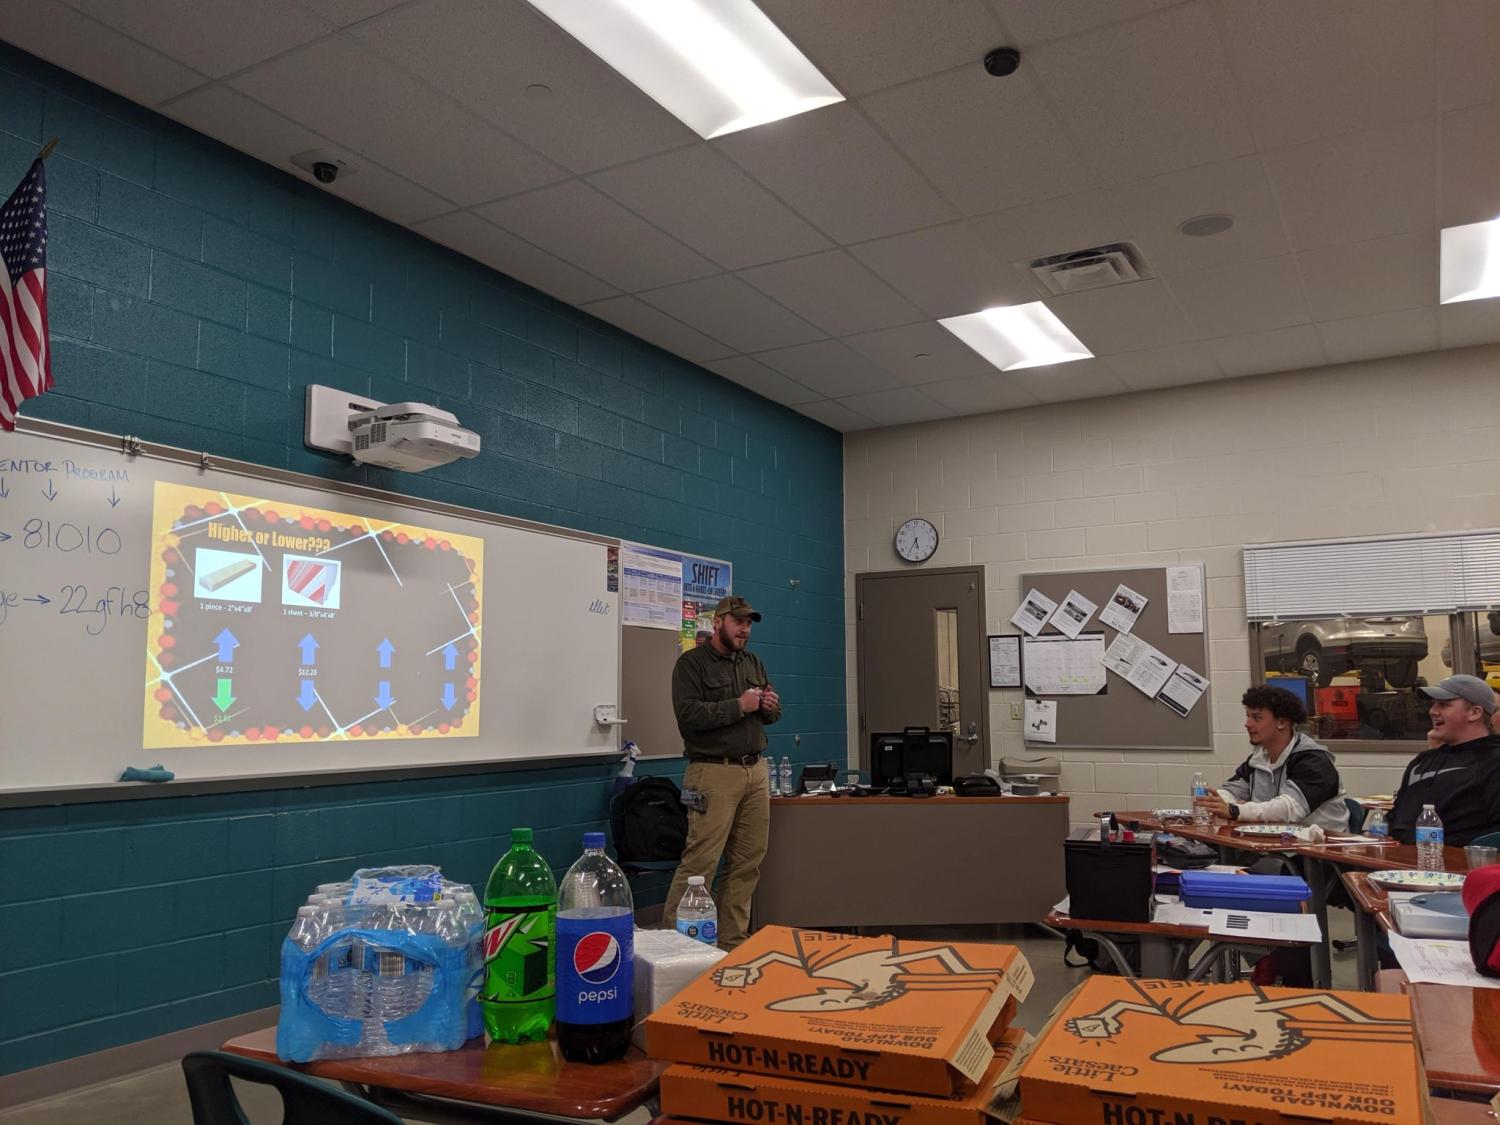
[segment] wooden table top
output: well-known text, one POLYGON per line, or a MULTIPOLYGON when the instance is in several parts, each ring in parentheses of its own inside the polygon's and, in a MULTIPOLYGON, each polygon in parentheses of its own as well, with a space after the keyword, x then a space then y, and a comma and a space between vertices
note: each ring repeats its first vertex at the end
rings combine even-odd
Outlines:
POLYGON ((1136 922, 1074 918, 1070 915, 1051 910, 1043 919, 1043 924, 1059 929, 1073 928, 1088 932, 1160 936, 1183 940, 1226 942, 1258 946, 1289 946, 1306 947, 1309 943, 1261 938, 1244 938, 1231 935, 1211 934, 1206 920, 1202 925, 1148 922, 1136 922))
POLYGON ((1157 818, 1149 811, 1116 811, 1114 815, 1122 826, 1134 822, 1147 829, 1164 832, 1216 846, 1222 846, 1246 852, 1265 853, 1294 851, 1297 845, 1285 843, 1278 838, 1254 837, 1234 833, 1231 825, 1226 822, 1219 822, 1206 827, 1195 826, 1190 821, 1174 819, 1163 821, 1157 818))
POLYGON ((1480 988, 1458 985, 1411 983, 1400 970, 1382 970, 1377 973, 1376 992, 1405 991, 1411 998, 1413 1015, 1430 1085, 1437 1088, 1492 1096, 1500 1092, 1500 989, 1480 988))
POLYGON ((1500 1118, 1483 1103, 1456 1100, 1452 1098, 1432 1098, 1431 1102, 1436 1125, 1496 1125, 1500 1118))
POLYGON ((659 1076, 669 1063, 650 1059, 633 1047, 622 1060, 596 1066, 563 1061, 554 1041, 485 1047, 483 1036, 474 1038, 458 1051, 322 1061, 303 1064, 283 1063, 275 1054, 275 1028, 269 1028, 236 1037, 223 1044, 223 1051, 298 1070, 324 1079, 577 1119, 613 1121, 644 1103, 656 1092, 659 1076))
POLYGON ((1341 874, 1342 881, 1357 909, 1374 916, 1378 924, 1384 931, 1389 932, 1395 927, 1389 912, 1389 900, 1385 889, 1370 881, 1368 874, 1362 871, 1346 871, 1341 874))

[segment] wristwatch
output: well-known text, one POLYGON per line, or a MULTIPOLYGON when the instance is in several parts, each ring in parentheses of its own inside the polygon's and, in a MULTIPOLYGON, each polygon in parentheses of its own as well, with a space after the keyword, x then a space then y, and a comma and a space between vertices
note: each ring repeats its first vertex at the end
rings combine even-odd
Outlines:
POLYGON ((1240 811, 1239 806, 1232 803, 1228 805, 1228 818, 1231 822, 1239 820, 1240 811))

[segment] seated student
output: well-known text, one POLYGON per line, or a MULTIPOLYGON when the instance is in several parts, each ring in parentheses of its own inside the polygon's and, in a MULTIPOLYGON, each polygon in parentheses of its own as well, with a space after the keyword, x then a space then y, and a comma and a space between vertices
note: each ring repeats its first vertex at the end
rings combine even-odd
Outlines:
POLYGON ((1408 763, 1389 818, 1390 836, 1407 845, 1415 841, 1415 823, 1425 804, 1432 804, 1443 823, 1446 845, 1461 846, 1489 832, 1500 831, 1500 736, 1490 730, 1497 706, 1495 693, 1483 680, 1471 675, 1453 675, 1434 685, 1416 689, 1432 701, 1428 711, 1433 724, 1429 736, 1429 747, 1408 763))
POLYGON ((1218 817, 1232 821, 1285 823, 1315 825, 1329 832, 1345 832, 1348 828, 1348 811, 1332 752, 1295 728, 1308 718, 1302 702, 1286 689, 1259 685, 1244 692, 1245 728, 1254 751, 1218 791, 1197 802, 1218 817))

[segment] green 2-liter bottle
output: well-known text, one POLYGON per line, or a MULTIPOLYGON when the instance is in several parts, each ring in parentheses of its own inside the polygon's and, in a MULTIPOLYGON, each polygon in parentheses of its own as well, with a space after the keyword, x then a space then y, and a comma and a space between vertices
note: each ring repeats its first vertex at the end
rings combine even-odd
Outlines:
POLYGON ((479 1000, 488 1039, 510 1043, 546 1038, 555 1016, 555 947, 557 888, 551 868, 532 846, 533 829, 519 826, 511 831, 511 847, 492 869, 485 891, 486 932, 484 941, 485 983, 479 1000))

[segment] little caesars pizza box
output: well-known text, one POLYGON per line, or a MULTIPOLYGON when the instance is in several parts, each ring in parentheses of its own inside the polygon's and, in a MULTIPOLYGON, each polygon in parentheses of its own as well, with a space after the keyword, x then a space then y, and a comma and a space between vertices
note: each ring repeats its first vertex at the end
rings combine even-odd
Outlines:
POLYGON ((1022 1068, 1020 1079, 1021 1110, 1027 1120, 1087 1125, 1346 1125, 1430 1122, 1425 1080, 1407 997, 1400 995, 1258 987, 1248 982, 1217 985, 1093 976, 1062 1001, 1022 1068))
POLYGON ((661 1109, 668 1117, 752 1125, 1009 1125, 1018 1112, 1017 1077, 1034 1038, 1018 1028, 1007 1028, 995 1046, 990 1066, 970 1092, 954 1098, 928 1097, 853 1088, 798 1079, 748 1074, 722 1069, 674 1064, 663 1073, 660 1082, 661 1109))
POLYGON ((992 1041, 1033 985, 1030 966, 1015 946, 912 941, 767 927, 754 934, 712 970, 691 983, 646 1020, 646 1047, 652 1056, 691 1064, 853 1086, 948 1096, 982 1079, 994 1057, 992 1041))

